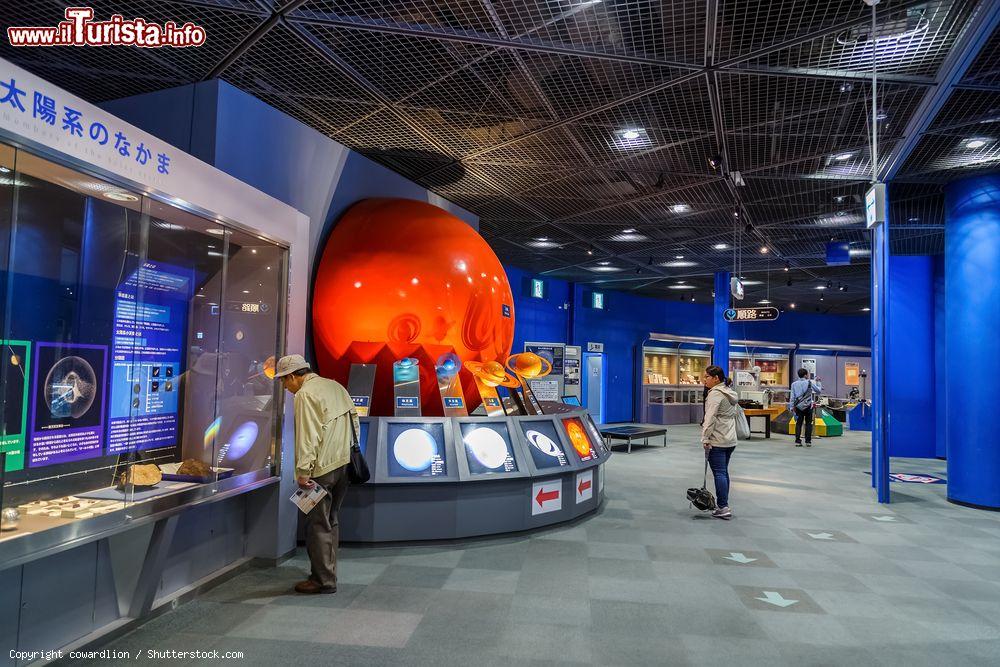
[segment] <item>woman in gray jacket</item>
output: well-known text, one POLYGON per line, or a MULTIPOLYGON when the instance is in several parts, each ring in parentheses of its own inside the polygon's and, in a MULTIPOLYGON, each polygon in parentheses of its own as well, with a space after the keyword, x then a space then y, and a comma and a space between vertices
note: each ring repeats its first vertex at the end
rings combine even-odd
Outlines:
POLYGON ((713 517, 729 520, 732 515, 728 500, 730 481, 728 470, 728 464, 737 443, 736 425, 737 393, 730 388, 732 383, 721 367, 713 365, 706 369, 703 382, 708 391, 704 404, 704 419, 702 429, 702 440, 706 455, 714 477, 718 507, 713 513, 713 517))

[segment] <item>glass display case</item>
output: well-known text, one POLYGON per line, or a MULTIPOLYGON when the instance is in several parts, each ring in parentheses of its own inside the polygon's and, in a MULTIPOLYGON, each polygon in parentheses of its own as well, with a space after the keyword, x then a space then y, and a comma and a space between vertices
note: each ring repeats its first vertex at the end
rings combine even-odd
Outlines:
POLYGON ((77 521, 107 516, 106 521, 128 521, 133 507, 167 496, 239 481, 275 472, 282 399, 272 368, 284 345, 287 249, 213 219, 201 217, 130 190, 5 145, 0 145, 0 369, 0 445, 3 460, 0 499, 4 512, 0 540, 11 540, 77 521))
POLYGON ((677 359, 678 371, 676 384, 681 385, 702 385, 704 372, 710 364, 710 355, 709 351, 679 350, 677 359))
POLYGON ((677 384, 677 350, 669 350, 661 348, 643 347, 643 383, 649 385, 672 385, 677 384))
POLYGON ((729 373, 728 373, 730 377, 735 377, 735 372, 739 370, 749 370, 753 368, 752 360, 749 354, 743 353, 738 353, 730 352, 729 373))
POLYGON ((754 356, 754 364, 760 368, 760 387, 788 387, 789 383, 789 361, 786 355, 763 355, 759 354, 754 356))

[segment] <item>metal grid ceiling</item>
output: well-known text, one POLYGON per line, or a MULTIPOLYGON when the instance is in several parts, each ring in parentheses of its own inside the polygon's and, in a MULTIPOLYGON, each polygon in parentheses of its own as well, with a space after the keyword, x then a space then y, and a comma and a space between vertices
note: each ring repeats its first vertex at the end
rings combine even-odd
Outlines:
MULTIPOLYGON (((915 126, 917 112, 939 86, 954 53, 970 47, 968 35, 991 4, 985 0, 881 0, 873 35, 869 9, 858 0, 186 0, 95 0, 98 19, 114 13, 157 21, 192 21, 207 27, 209 42, 199 49, 16 49, 0 44, 0 55, 96 103, 219 76, 290 115, 480 215, 482 232, 504 260, 539 273, 669 298, 709 300, 713 271, 732 266, 737 245, 750 299, 767 299, 781 306, 850 313, 867 306, 870 240, 863 223, 863 198, 870 175, 870 71, 875 57, 882 81, 877 107, 883 171, 893 157, 903 161, 892 190, 893 253, 940 253, 943 242, 943 184, 956 176, 998 167, 1000 154, 1000 30, 984 44, 930 124, 915 126), (853 264, 831 268, 825 264, 825 242, 849 242, 853 264), (722 158, 722 169, 709 166, 711 156, 722 158), (725 176, 739 171, 743 186, 725 176)), ((0 19, 6 25, 54 25, 66 4, 57 0, 0 2, 0 19)))

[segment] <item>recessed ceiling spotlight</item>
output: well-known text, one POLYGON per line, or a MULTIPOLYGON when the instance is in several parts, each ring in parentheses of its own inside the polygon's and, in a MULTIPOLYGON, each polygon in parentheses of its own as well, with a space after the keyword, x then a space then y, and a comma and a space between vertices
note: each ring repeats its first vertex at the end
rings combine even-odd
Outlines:
POLYGON ((684 255, 675 255, 674 259, 679 260, 680 260, 684 259, 684 255))
POLYGON ((921 220, 920 219, 919 217, 909 217, 908 220, 908 222, 913 223, 917 223, 921 220))
POLYGON ((723 243, 718 243, 712 247, 716 250, 726 250, 730 247, 727 244, 723 243))
POLYGON ((104 197, 110 200, 121 202, 134 202, 139 201, 139 197, 135 195, 128 193, 116 191, 102 193, 104 197))
POLYGON ((667 289, 678 290, 689 290, 696 289, 696 286, 692 285, 682 284, 675 284, 673 285, 669 285, 667 289))
POLYGON ((758 303, 760 304, 767 305, 771 303, 771 301, 770 300, 765 298, 765 299, 760 300, 758 303))
POLYGON ((826 284, 827 289, 828 288, 832 288, 833 286, 833 285, 832 281, 828 281, 826 284))
POLYGON ((610 237, 610 240, 620 242, 629 242, 646 241, 649 237, 643 234, 637 232, 634 230, 628 230, 622 233, 610 237))
POLYGON ((849 159, 854 156, 854 152, 843 152, 834 155, 832 159, 839 161, 844 161, 849 159))
POLYGON ((883 110, 879 110, 876 115, 876 119, 879 121, 883 121, 887 119, 888 118, 888 114, 883 110))
POLYGON ((968 149, 977 149, 981 148, 985 146, 991 142, 991 140, 986 138, 971 138, 964 141, 964 147, 968 149))
POLYGON ((629 228, 622 231, 623 234, 631 234, 636 232, 637 230, 633 228, 629 228))
POLYGON ((687 281, 685 280, 678 280, 677 279, 676 284, 681 285, 686 284, 687 281))
POLYGON ((742 284, 745 286, 751 286, 764 284, 759 280, 747 280, 741 277, 742 284))
POLYGON ((823 290, 827 289, 827 286, 825 285, 818 285, 814 288, 818 290, 823 290))
POLYGON ((839 92, 843 93, 853 92, 853 84, 849 82, 842 82, 839 86, 839 92))
POLYGON ((825 301, 825 297, 821 295, 820 299, 818 299, 822 302, 825 301))
POLYGON ((553 248, 558 247, 559 244, 545 237, 541 237, 528 242, 527 245, 537 248, 553 248))
POLYGON ((836 203, 842 203, 845 201, 846 197, 842 195, 839 195, 834 198, 836 203))
POLYGON ((606 266, 610 265, 610 261, 604 260, 596 263, 601 266, 606 266))
POLYGON ((869 307, 865 307, 860 310, 863 312, 870 312, 871 310, 871 308, 869 307))
POLYGON ((787 272, 790 270, 790 263, 788 262, 786 262, 783 269, 786 273, 787 272))
POLYGON ((607 265, 600 265, 598 266, 588 267, 588 270, 595 272, 618 272, 623 270, 619 267, 607 265))
POLYGON ((760 253, 763 254, 767 254, 769 251, 770 250, 766 247, 768 246, 762 246, 760 249, 760 253))
POLYGON ((641 137, 645 130, 640 128, 638 129, 632 128, 621 130, 620 134, 621 138, 629 141, 633 141, 641 137))
POLYGON ((790 303, 789 306, 791 309, 795 309, 796 308, 796 304, 794 303, 790 303))
POLYGON ((714 154, 708 158, 708 163, 710 167, 714 170, 718 169, 722 163, 722 158, 720 154, 714 154))
POLYGON ((671 205, 670 210, 674 213, 681 214, 690 211, 690 206, 686 204, 682 203, 671 205))
POLYGON ((688 268, 698 266, 698 263, 693 261, 687 260, 673 260, 667 262, 661 263, 660 266, 667 268, 688 268))
POLYGON ((587 250, 587 254, 592 256, 594 252, 594 250, 592 246, 589 246, 587 250))

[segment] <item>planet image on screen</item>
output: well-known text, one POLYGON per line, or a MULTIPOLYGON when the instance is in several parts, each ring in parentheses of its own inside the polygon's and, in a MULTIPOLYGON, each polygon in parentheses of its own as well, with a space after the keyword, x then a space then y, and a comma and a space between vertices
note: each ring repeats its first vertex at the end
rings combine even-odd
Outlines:
POLYGON ((525 435, 530 444, 544 454, 553 457, 557 457, 562 453, 557 445, 547 436, 537 431, 531 430, 527 430, 525 435))
POLYGON ((438 447, 434 438, 426 431, 416 428, 411 428, 400 433, 393 444, 393 456, 402 468, 414 472, 418 472, 429 468, 438 454, 438 447))
POLYGON ((92 366, 84 359, 74 356, 69 356, 61 359, 51 368, 46 377, 44 387, 44 398, 53 418, 80 418, 89 410, 95 399, 97 387, 96 376, 92 366))
POLYGON ((475 458, 484 466, 491 469, 501 468, 505 463, 508 455, 506 441, 497 431, 487 428, 477 428, 467 433, 464 437, 464 441, 475 458))
POLYGON ((256 440, 259 432, 259 428, 256 422, 251 421, 247 421, 238 426, 234 431, 230 439, 227 455, 228 459, 233 460, 238 459, 245 455, 250 449, 256 440))
POLYGON ((569 438, 575 450, 579 453, 581 457, 587 457, 591 455, 591 447, 581 424, 576 421, 567 421, 565 424, 569 438))

